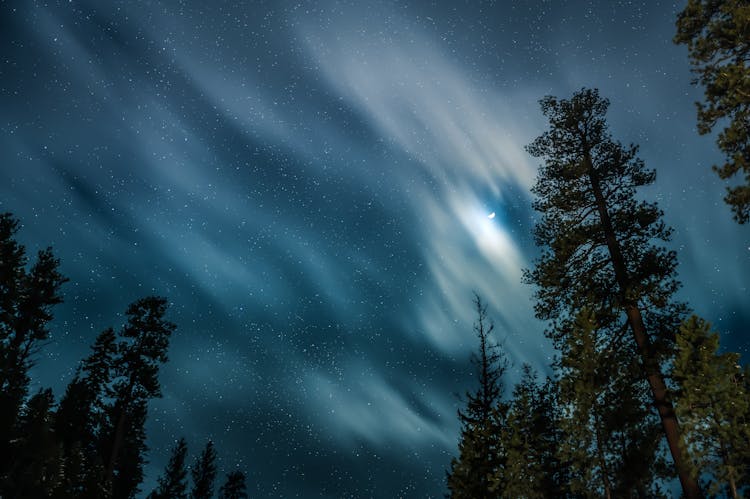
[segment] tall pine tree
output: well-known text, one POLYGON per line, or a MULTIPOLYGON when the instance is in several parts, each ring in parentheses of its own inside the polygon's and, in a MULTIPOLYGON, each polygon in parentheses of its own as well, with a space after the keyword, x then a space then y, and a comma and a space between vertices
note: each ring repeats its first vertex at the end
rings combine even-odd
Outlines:
POLYGON ((119 334, 117 357, 114 361, 113 374, 110 390, 112 401, 105 407, 106 421, 101 440, 104 460, 105 484, 111 488, 113 497, 130 497, 137 492, 137 482, 133 481, 142 474, 143 456, 146 450, 144 428, 148 400, 161 396, 158 373, 160 365, 166 361, 170 335, 176 326, 164 318, 167 307, 166 299, 159 297, 146 297, 131 304, 126 311, 127 321, 119 334))
POLYGON ((474 331, 479 340, 479 351, 472 355, 472 363, 475 367, 479 385, 475 390, 466 393, 467 400, 465 409, 457 411, 461 425, 461 438, 459 444, 459 456, 451 460, 451 468, 447 475, 448 487, 452 498, 467 498, 478 499, 498 497, 498 493, 493 490, 493 478, 497 470, 504 462, 504 451, 500 445, 499 430, 505 415, 506 409, 502 401, 502 379, 507 363, 499 347, 492 339, 494 324, 488 322, 486 307, 477 295, 474 302, 477 315, 474 331))
POLYGON ((568 101, 546 96, 541 102, 542 111, 549 120, 549 129, 526 148, 532 155, 545 159, 532 192, 537 196, 533 207, 543 215, 535 230, 535 239, 543 251, 534 269, 526 273, 527 280, 537 286, 535 310, 538 318, 552 322, 548 334, 558 346, 565 342, 578 311, 588 306, 597 317, 597 332, 614 341, 620 337, 623 323, 627 324, 632 342, 622 342, 618 346, 626 351, 633 346, 645 375, 632 380, 646 379, 685 495, 690 499, 702 496, 697 482, 682 457, 679 426, 659 364, 672 349, 675 332, 684 314, 684 307, 673 302, 672 297, 678 286, 675 276, 676 259, 674 254, 654 242, 669 240, 670 232, 661 219, 661 212, 654 204, 636 199, 636 189, 654 182, 655 176, 637 157, 637 146, 626 147, 612 139, 608 131, 605 116, 609 104, 596 90, 582 89, 568 101))

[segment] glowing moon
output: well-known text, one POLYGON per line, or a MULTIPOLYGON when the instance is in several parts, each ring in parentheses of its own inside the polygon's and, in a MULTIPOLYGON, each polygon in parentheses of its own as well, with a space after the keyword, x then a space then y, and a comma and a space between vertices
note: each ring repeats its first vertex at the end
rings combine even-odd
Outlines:
POLYGON ((487 217, 489 219, 494 219, 496 215, 495 212, 490 213, 487 217))

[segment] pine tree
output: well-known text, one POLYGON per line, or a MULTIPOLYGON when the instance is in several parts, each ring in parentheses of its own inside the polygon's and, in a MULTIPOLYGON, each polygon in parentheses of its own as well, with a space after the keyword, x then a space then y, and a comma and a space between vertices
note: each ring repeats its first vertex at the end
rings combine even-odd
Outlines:
POLYGON ((626 147, 612 139, 608 132, 605 117, 609 103, 594 90, 582 89, 568 101, 546 96, 541 102, 542 110, 549 120, 550 128, 526 148, 532 155, 545 159, 532 192, 537 196, 533 207, 543 215, 535 230, 535 239, 543 251, 534 269, 526 273, 527 281, 537 286, 535 311, 538 318, 551 322, 547 333, 559 349, 566 341, 578 311, 588 306, 597 318, 597 334, 608 339, 625 352, 634 347, 651 392, 683 491, 688 498, 701 497, 701 492, 680 451, 680 430, 661 370, 660 364, 671 351, 675 332, 684 314, 685 307, 672 301, 672 296, 679 286, 675 278, 676 257, 654 241, 669 241, 670 232, 661 219, 661 212, 654 204, 636 200, 636 189, 654 182, 655 173, 645 169, 634 145, 626 147), (623 341, 623 321, 632 334, 631 342, 623 341))
POLYGON ((728 188, 725 200, 732 208, 735 220, 742 224, 750 221, 750 31, 750 4, 745 0, 688 0, 686 7, 678 16, 675 43, 687 45, 693 71, 698 75, 694 82, 703 85, 705 92, 705 102, 698 102, 698 129, 701 134, 710 133, 719 121, 727 126, 718 135, 717 144, 726 157, 723 165, 713 167, 722 179, 744 176, 744 183, 728 188))
POLYGON ((682 326, 677 337, 678 350, 674 363, 672 375, 679 388, 675 397, 675 405, 685 436, 685 449, 702 474, 710 476, 708 490, 711 495, 726 495, 735 498, 741 497, 742 489, 750 485, 748 472, 744 467, 750 457, 750 404, 744 374, 739 364, 740 355, 736 353, 719 353, 719 335, 711 331, 710 323, 692 315, 682 326))
POLYGON ((479 352, 472 356, 472 364, 476 367, 479 386, 474 392, 467 392, 466 410, 458 410, 458 416, 461 423, 461 439, 459 443, 459 456, 451 460, 451 468, 447 475, 448 487, 452 498, 470 498, 477 499, 498 497, 498 493, 493 490, 493 478, 498 468, 504 463, 504 451, 500 448, 499 431, 506 409, 502 402, 502 377, 507 365, 498 345, 494 343, 491 336, 495 325, 487 322, 487 309, 477 295, 474 302, 478 319, 473 329, 479 340, 479 352))
POLYGON ((217 472, 215 463, 216 459, 216 453, 213 443, 209 441, 197 459, 191 471, 193 486, 191 493, 191 499, 210 499, 213 495, 215 481, 217 472))
POLYGON ((247 499, 248 497, 246 490, 245 475, 239 471, 234 471, 227 474, 225 483, 222 486, 219 491, 219 499, 247 499))
POLYGON ((494 480, 502 497, 531 499, 552 497, 561 498, 568 496, 568 480, 566 467, 558 459, 557 450, 561 443, 561 437, 555 414, 556 402, 556 385, 549 377, 543 386, 537 383, 537 375, 529 365, 525 363, 521 380, 515 387, 510 401, 506 424, 501 430, 503 446, 507 454, 505 467, 497 470, 494 480))
POLYGON ((119 334, 118 348, 110 390, 113 401, 105 407, 106 426, 102 433, 102 449, 105 467, 105 484, 112 488, 112 497, 129 497, 136 493, 132 481, 125 476, 139 476, 142 468, 145 443, 144 425, 148 402, 151 398, 160 397, 161 393, 158 377, 159 366, 167 360, 167 351, 170 335, 176 326, 164 319, 167 306, 166 299, 159 297, 147 297, 130 304, 126 312, 127 322, 119 334), (126 489, 116 489, 118 485, 126 489))
POLYGON ((564 409, 559 420, 562 436, 558 456, 570 466, 570 488, 574 494, 598 497, 656 497, 660 495, 657 479, 663 475, 663 464, 658 458, 658 421, 648 404, 647 387, 644 381, 632 382, 639 377, 640 366, 629 351, 613 347, 612 342, 596 335, 596 317, 588 309, 583 309, 578 315, 555 367, 559 377, 559 405, 564 409))
POLYGON ((187 444, 184 438, 180 438, 172 451, 170 458, 163 474, 158 480, 158 487, 149 495, 149 499, 187 499, 187 492, 188 488, 187 479, 186 459, 187 453, 187 444))
POLYGON ((52 318, 52 307, 62 301, 60 289, 66 279, 58 271, 59 263, 49 248, 39 252, 35 263, 29 269, 25 248, 14 239, 20 224, 11 214, 0 214, 0 481, 5 476, 12 464, 11 442, 16 436, 16 425, 22 404, 28 393, 29 378, 28 373, 38 349, 49 337, 48 323, 52 318))

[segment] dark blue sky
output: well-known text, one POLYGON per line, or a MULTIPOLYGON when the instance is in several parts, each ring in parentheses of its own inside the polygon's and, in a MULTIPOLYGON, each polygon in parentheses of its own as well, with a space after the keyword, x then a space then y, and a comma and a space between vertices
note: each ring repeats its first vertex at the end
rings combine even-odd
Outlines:
POLYGON ((150 404, 147 492, 163 466, 173 441, 184 434, 194 454, 209 437, 216 442, 223 470, 246 469, 253 497, 436 497, 444 492, 444 473, 457 444, 456 393, 471 387, 471 292, 476 291, 488 301, 512 364, 510 384, 524 361, 544 370, 552 353, 533 314, 532 290, 519 280, 538 254, 529 237, 534 218, 528 192, 538 164, 522 150, 545 126, 537 101, 546 93, 566 97, 582 86, 597 87, 611 100, 610 125, 616 139, 641 144, 641 158, 659 174, 656 184, 642 195, 659 201, 676 233, 671 247, 679 253, 682 298, 723 333, 723 343, 747 356, 750 315, 750 229, 736 225, 722 200, 723 186, 709 167, 720 158, 711 138, 696 135, 694 104, 702 92, 692 86, 685 48, 672 45, 675 17, 683 2, 633 1, 358 2, 0 1, 0 210, 14 212, 24 224, 20 239, 32 249, 52 244, 70 281, 65 288, 66 303, 57 308, 52 341, 39 360, 33 382, 61 391, 100 329, 120 324, 126 304, 145 294, 167 295, 172 303, 170 317, 178 326, 161 378, 165 397, 150 404))

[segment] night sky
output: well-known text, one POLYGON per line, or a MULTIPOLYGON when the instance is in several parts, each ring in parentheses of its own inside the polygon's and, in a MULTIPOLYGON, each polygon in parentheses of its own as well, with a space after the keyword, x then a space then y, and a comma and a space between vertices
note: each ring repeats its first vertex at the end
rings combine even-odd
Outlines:
POLYGON ((0 1, 0 211, 12 211, 24 224, 18 238, 32 251, 52 244, 70 281, 64 286, 65 303, 57 307, 51 338, 33 373, 34 388, 51 385, 58 396, 100 330, 121 324, 127 303, 150 293, 170 298, 169 318, 178 325, 161 378, 164 397, 151 403, 147 428, 150 448, 144 491, 150 492, 176 438, 186 436, 193 456, 209 437, 216 442, 222 471, 245 470, 253 497, 438 497, 445 491, 445 472, 458 443, 457 393, 473 387, 469 356, 476 343, 471 331, 473 290, 486 298, 512 365, 506 382, 514 382, 524 361, 545 372, 553 352, 533 314, 533 289, 520 280, 538 254, 530 235, 535 220, 529 192, 538 163, 522 149, 546 127, 537 102, 545 94, 567 97, 582 86, 596 87, 611 100, 609 123, 616 139, 640 144, 646 165, 657 170, 657 183, 641 194, 659 202, 675 234, 670 247, 678 252, 682 298, 721 331, 724 345, 750 356, 750 228, 735 224, 723 200, 724 186, 709 166, 721 159, 712 137, 696 134, 694 104, 703 90, 692 86, 686 48, 673 45, 674 19, 684 2, 632 1, 357 2, 51 1, 0 1))

